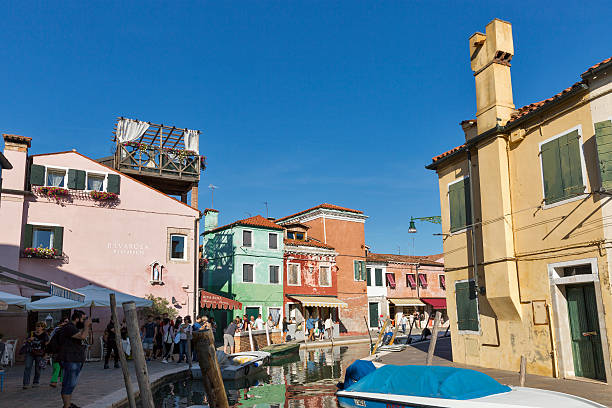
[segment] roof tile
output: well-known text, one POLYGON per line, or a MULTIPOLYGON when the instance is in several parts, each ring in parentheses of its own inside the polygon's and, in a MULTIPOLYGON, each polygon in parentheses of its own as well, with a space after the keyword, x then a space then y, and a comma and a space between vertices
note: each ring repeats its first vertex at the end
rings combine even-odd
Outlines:
POLYGON ((316 241, 309 238, 307 241, 300 240, 290 239, 285 238, 284 241, 285 245, 296 246, 308 246, 329 249, 333 250, 334 248, 331 246, 327 244, 316 241))
POLYGON ((327 203, 322 203, 322 204, 294 214, 280 218, 274 220, 277 222, 292 218, 296 216, 304 214, 316 209, 330 209, 335 210, 355 213, 359 214, 363 214, 363 212, 359 210, 356 210, 331 204, 327 203))
POLYGON ((424 265, 439 266, 444 266, 443 263, 432 260, 431 256, 414 256, 391 254, 387 254, 369 253, 365 261, 372 262, 390 262, 413 263, 419 263, 424 265))
POLYGON ((204 234, 214 233, 223 230, 237 226, 250 226, 271 229, 280 230, 284 230, 283 227, 267 219, 260 215, 257 215, 252 217, 236 221, 232 223, 204 232, 204 234))

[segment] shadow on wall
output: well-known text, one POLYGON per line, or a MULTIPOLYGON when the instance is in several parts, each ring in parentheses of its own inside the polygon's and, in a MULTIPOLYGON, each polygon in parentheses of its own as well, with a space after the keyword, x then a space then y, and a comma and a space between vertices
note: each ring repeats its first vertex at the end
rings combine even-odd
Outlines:
POLYGON ((233 245, 233 233, 218 233, 212 238, 207 241, 204 248, 205 254, 209 262, 201 277, 201 285, 203 289, 220 295, 229 298, 233 300, 232 279, 234 255, 235 248, 233 245))

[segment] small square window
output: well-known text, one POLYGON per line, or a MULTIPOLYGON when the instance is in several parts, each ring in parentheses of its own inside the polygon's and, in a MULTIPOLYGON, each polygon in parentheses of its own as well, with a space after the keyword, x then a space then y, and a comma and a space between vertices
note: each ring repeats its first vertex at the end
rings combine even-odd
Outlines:
POLYGON ((269 249, 278 249, 278 237, 276 233, 269 233, 269 249))
POLYGON ((275 284, 279 283, 279 266, 275 266, 271 265, 269 268, 270 278, 270 283, 274 283, 275 284))
POLYGON ((171 235, 171 259, 176 260, 186 260, 185 242, 186 238, 184 235, 171 235))
POLYGON ((48 228, 43 228, 35 227, 33 230, 32 243, 32 247, 37 248, 49 248, 49 249, 53 248, 53 244, 54 234, 52 229, 48 228))
POLYGON ((65 187, 66 170, 48 169, 47 171, 46 186, 53 187, 65 187))
POLYGON ((87 176, 87 190, 96 191, 104 191, 104 185, 105 175, 89 174, 87 176))
POLYGON ((242 236, 242 246, 245 247, 252 247, 252 231, 250 231, 244 230, 242 236))
POLYGON ((243 264, 243 282, 253 282, 254 280, 254 265, 252 264, 243 264))

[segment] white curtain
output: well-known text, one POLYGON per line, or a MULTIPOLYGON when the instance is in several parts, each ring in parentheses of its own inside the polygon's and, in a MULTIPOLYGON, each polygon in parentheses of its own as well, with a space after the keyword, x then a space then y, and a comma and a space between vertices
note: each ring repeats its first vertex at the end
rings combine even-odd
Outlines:
POLYGON ((121 144, 122 143, 129 142, 137 139, 141 137, 149 127, 148 123, 131 119, 127 119, 123 118, 118 122, 117 133, 117 138, 121 144))
POLYGON ((64 177, 65 173, 53 172, 48 172, 47 177, 47 184, 48 186, 59 187, 63 187, 64 183, 64 177))
POLYGON ((89 177, 88 180, 88 184, 89 182, 88 188, 89 190, 98 191, 103 191, 103 187, 104 179, 95 177, 89 177))
POLYGON ((199 154, 199 131, 197 130, 186 129, 183 133, 184 141, 186 150, 193 151, 199 154))

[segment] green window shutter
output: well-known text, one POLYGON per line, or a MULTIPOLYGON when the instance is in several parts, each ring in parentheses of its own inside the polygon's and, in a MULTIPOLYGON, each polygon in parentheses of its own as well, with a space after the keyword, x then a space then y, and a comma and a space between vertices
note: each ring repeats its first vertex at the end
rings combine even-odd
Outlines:
POLYGON ((68 189, 77 189, 78 174, 79 170, 73 169, 68 169, 67 186, 68 189))
POLYGON ((601 184, 601 189, 605 191, 612 190, 612 121, 610 120, 599 122, 594 124, 598 156, 601 184))
POLYGON ((61 255, 63 251, 63 236, 64 228, 62 227, 53 227, 53 234, 54 232, 53 241, 53 246, 56 251, 61 255))
POLYGON ((455 232, 466 227, 467 223, 467 214, 466 205, 469 201, 466 203, 466 199, 469 194, 469 188, 466 189, 466 185, 469 186, 469 179, 466 178, 461 181, 449 185, 449 198, 450 216, 451 232, 455 232))
POLYGON ((562 171, 563 189, 563 194, 564 198, 569 198, 583 193, 585 188, 582 177, 582 171, 580 149, 579 137, 578 129, 570 133, 559 138, 560 163, 562 171))
POLYGON ((383 285, 382 274, 382 269, 376 268, 375 271, 375 285, 377 286, 381 286, 383 285))
POLYGON ((120 192, 120 176, 115 174, 108 174, 107 179, 107 191, 112 193, 119 194, 120 192))
POLYGON ((354 260, 354 279, 355 281, 359 281, 360 279, 360 265, 359 261, 354 260))
POLYGON ((45 166, 38 165, 32 164, 30 168, 30 184, 33 185, 37 186, 41 186, 45 184, 45 166))
POLYGON ((33 237, 33 225, 27 224, 26 223, 24 230, 24 248, 31 248, 33 244, 32 245, 33 237))
POLYGON ((465 311, 466 311, 467 301, 468 296, 467 292, 468 288, 468 282, 456 282, 455 292, 457 313, 457 318, 458 330, 466 330, 467 322, 465 311))
POLYGON ((475 331, 479 331, 478 308, 478 303, 476 286, 474 281, 469 281, 468 290, 468 308, 466 313, 468 330, 475 331))
POLYGON ((371 268, 366 268, 367 278, 367 286, 371 286, 371 268))
POLYGON ((470 179, 471 178, 467 177, 465 178, 464 179, 464 199, 466 226, 472 224, 471 203, 471 198, 470 179))
POLYGON ((86 186, 86 172, 82 170, 76 170, 76 187, 74 187, 78 190, 84 190, 86 186))
POLYGON ((366 280, 366 274, 367 276, 366 267, 366 262, 364 261, 360 261, 361 267, 361 280, 364 281, 366 280))
POLYGON ((546 143, 541 146, 541 156, 543 176, 545 201, 546 204, 550 204, 559 201, 563 199, 563 186, 559 142, 559 138, 546 143))
POLYGON ((455 285, 455 293, 457 309, 457 313, 458 329, 460 330, 479 331, 478 312, 477 297, 475 284, 472 280, 468 282, 457 282, 455 285))

